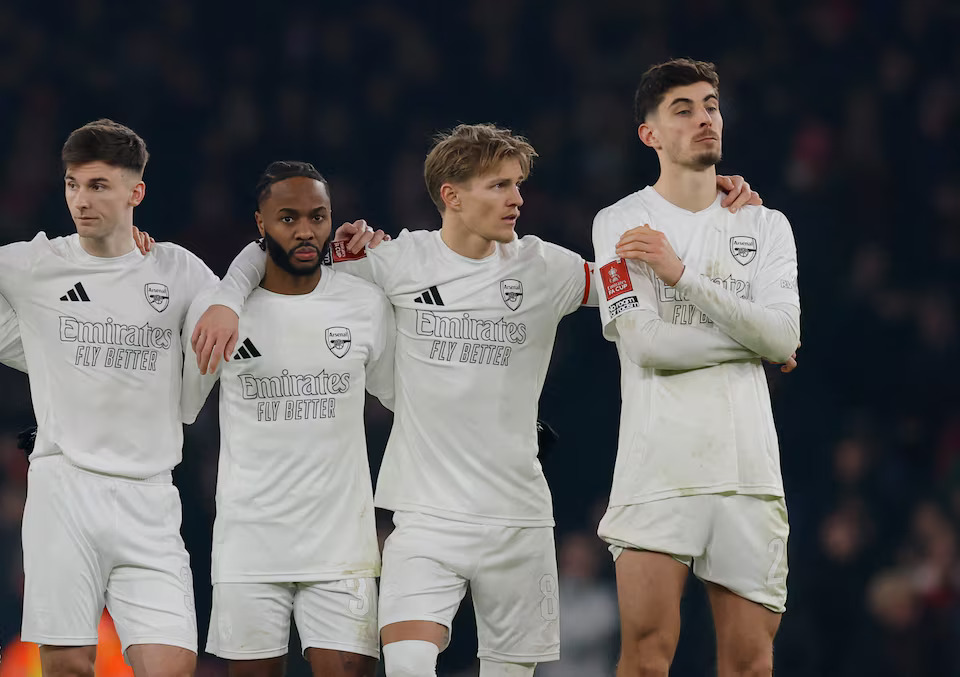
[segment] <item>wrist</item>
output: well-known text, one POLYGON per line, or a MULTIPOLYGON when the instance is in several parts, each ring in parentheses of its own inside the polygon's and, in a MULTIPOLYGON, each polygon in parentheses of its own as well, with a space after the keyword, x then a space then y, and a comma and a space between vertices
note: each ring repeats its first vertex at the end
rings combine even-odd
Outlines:
POLYGON ((685 266, 679 258, 678 258, 675 266, 672 266, 670 271, 663 278, 664 283, 671 287, 676 285, 682 277, 685 270, 685 266))

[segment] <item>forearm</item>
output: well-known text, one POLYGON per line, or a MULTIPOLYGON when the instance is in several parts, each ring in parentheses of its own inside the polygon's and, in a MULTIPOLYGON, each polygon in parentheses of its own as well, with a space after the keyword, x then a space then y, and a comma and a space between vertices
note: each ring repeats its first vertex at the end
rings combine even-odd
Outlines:
POLYGON ((239 315, 247 296, 260 284, 266 269, 266 254, 260 247, 258 243, 254 242, 246 246, 237 256, 231 264, 226 275, 220 283, 211 301, 211 305, 223 305, 230 308, 239 315))
POLYGON ((784 363, 799 346, 800 323, 800 312, 797 306, 787 303, 773 304, 766 306, 737 297, 734 293, 714 283, 709 278, 686 269, 674 288, 704 313, 726 334, 739 343, 757 354, 773 362, 784 363))
POLYGON ((670 370, 686 370, 707 367, 735 360, 759 358, 757 354, 721 332, 687 325, 675 325, 664 321, 653 311, 639 310, 625 314, 615 320, 621 350, 629 359, 640 367, 670 370))

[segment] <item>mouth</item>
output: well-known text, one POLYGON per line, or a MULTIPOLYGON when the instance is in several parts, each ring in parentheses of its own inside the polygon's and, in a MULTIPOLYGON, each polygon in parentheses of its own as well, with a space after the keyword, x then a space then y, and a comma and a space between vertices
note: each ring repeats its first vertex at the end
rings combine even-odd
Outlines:
POLYGON ((694 140, 698 143, 700 142, 711 141, 719 141, 719 138, 715 136, 706 136, 708 137, 702 137, 694 140))
POLYGON ((512 214, 502 218, 502 220, 514 226, 518 220, 519 214, 512 214))
POLYGON ((308 247, 301 247, 296 249, 293 253, 293 257, 297 260, 306 262, 315 260, 319 255, 319 251, 314 247, 310 246, 308 247))

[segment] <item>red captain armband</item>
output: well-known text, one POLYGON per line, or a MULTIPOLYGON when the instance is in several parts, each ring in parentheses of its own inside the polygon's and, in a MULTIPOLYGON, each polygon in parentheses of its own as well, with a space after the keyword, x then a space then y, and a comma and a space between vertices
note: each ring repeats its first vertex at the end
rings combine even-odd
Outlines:
POLYGON ((626 263, 624 259, 618 259, 600 267, 602 285, 605 296, 608 301, 618 296, 633 290, 626 263))
POLYGON ((347 246, 347 241, 342 240, 332 242, 330 249, 332 257, 332 262, 335 263, 360 260, 366 257, 366 248, 355 254, 348 251, 347 246))

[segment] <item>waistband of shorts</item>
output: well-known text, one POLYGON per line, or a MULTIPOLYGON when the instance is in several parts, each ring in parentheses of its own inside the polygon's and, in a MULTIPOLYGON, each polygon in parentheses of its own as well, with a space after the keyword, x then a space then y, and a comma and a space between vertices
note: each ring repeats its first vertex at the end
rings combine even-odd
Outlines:
POLYGON ((81 467, 71 462, 63 453, 31 458, 30 463, 33 467, 39 464, 60 464, 78 472, 109 480, 114 480, 134 483, 159 484, 172 484, 172 471, 166 471, 147 477, 135 477, 105 473, 81 467))

